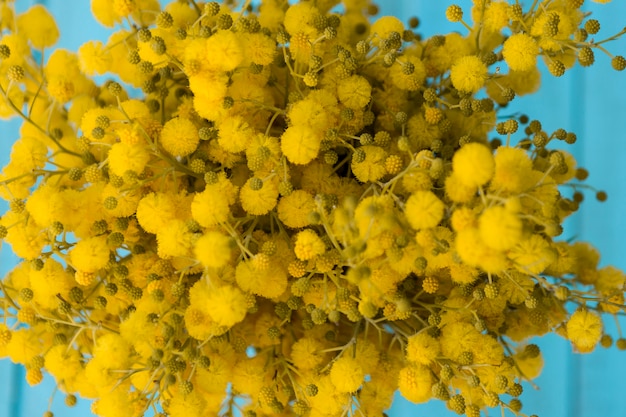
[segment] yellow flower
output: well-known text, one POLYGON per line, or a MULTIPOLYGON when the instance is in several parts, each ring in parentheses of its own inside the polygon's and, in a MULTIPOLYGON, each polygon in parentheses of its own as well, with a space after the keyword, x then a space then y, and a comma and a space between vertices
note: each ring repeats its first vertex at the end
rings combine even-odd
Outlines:
POLYGON ((353 158, 351 165, 352 171, 358 180, 362 182, 374 182, 379 180, 387 174, 387 171, 385 166, 387 155, 386 151, 382 148, 377 146, 366 145, 359 148, 359 150, 365 153, 365 159, 362 161, 358 161, 353 158))
POLYGON ((417 191, 410 196, 405 205, 405 212, 410 225, 416 230, 431 228, 437 226, 443 217, 445 206, 441 200, 436 195, 430 191, 417 191))
POLYGON ((218 142, 222 148, 229 152, 236 153, 243 151, 246 149, 256 133, 252 127, 241 117, 236 115, 234 116, 227 117, 219 123, 219 127, 218 142))
POLYGON ((425 331, 423 331, 407 338, 406 353, 407 360, 423 365, 429 365, 440 355, 441 351, 439 341, 431 336, 425 331))
POLYGON ((77 270, 88 272, 94 272, 105 267, 109 260, 109 249, 104 236, 95 237, 79 240, 70 252, 70 258, 73 267, 77 270))
POLYGON ((227 221, 228 218, 231 214, 228 201, 223 195, 216 193, 216 187, 208 187, 204 191, 195 195, 192 202, 191 207, 192 216, 201 226, 208 227, 227 221))
POLYGON ((37 4, 28 9, 26 12, 20 15, 17 20, 18 30, 29 39, 34 48, 41 49, 51 47, 56 43, 59 37, 59 30, 53 17, 43 5, 37 4))
POLYGON ((112 145, 108 155, 109 168, 112 173, 121 177, 128 171, 133 171, 138 174, 142 172, 150 159, 150 155, 144 144, 136 144, 132 145, 121 142, 112 145))
POLYGON ((377 19, 372 25, 370 32, 371 34, 376 36, 376 44, 382 40, 387 39, 392 32, 395 32, 401 35, 404 30, 404 26, 401 20, 396 17, 392 16, 384 16, 377 19))
POLYGON ((510 36, 504 43, 502 53, 505 61, 511 70, 518 71, 527 71, 536 66, 537 55, 539 54, 539 48, 535 40, 529 35, 525 33, 520 33, 510 36))
POLYGON ((104 46, 101 41, 90 41, 83 44, 78 51, 79 63, 82 71, 88 75, 93 75, 97 74, 101 75, 109 71, 112 59, 110 52, 104 46))
POLYGON ((174 199, 177 197, 170 193, 162 193, 151 193, 145 196, 140 200, 136 210, 136 218, 142 228, 149 233, 156 233, 161 229, 166 226, 167 223, 176 218, 176 211, 174 199))
POLYGON ((492 178, 495 168, 495 164, 493 156, 489 148, 483 144, 477 143, 470 143, 460 148, 455 154, 452 161, 453 170, 459 182, 468 187, 475 187, 484 185, 492 178))
POLYGON ((487 75, 487 68, 480 58, 473 55, 458 58, 452 66, 450 73, 451 80, 453 84, 458 90, 469 93, 474 93, 481 89, 484 86, 487 75))
POLYGON ((197 147, 200 140, 197 128, 191 120, 180 118, 174 118, 165 123, 161 131, 160 142, 164 149, 169 153, 175 156, 186 156, 192 153, 197 147))
POLYGON ((208 65, 213 70, 226 72, 234 70, 244 60, 244 50, 241 44, 239 36, 233 32, 228 30, 222 30, 209 37, 206 41, 206 46, 208 65))
POLYGON ((115 24, 121 21, 120 16, 114 11, 113 6, 113 2, 106 0, 91 0, 91 11, 96 20, 101 24, 106 27, 110 27, 111 28, 115 26, 115 24))
POLYGON ((495 167, 494 176, 489 188, 501 192, 515 194, 521 193, 530 186, 529 179, 529 175, 532 170, 532 162, 528 155, 523 149, 510 147, 499 147, 496 151, 494 158, 495 162, 495 167))
POLYGON ((572 314, 568 321, 566 326, 568 338, 576 349, 582 353, 587 353, 593 351, 600 339, 603 333, 603 327, 601 318, 598 314, 585 308, 581 308, 572 314))
POLYGON ((398 388, 403 397, 414 403, 423 403, 427 401, 431 398, 431 387, 433 383, 433 379, 431 369, 423 365, 415 364, 401 369, 398 378, 398 388))
POLYGON ((287 274, 285 270, 281 268, 272 269, 271 267, 261 271, 254 267, 252 261, 243 261, 238 264, 236 270, 236 281, 240 288, 245 291, 264 297, 272 299, 281 296, 287 288, 287 274))
POLYGON ((478 223, 481 237, 485 244, 492 249, 501 251, 505 251, 511 248, 522 240, 523 226, 521 219, 514 213, 502 206, 493 206, 485 209, 479 218, 478 223))
POLYGON ((274 179, 263 181, 255 177, 248 180, 241 189, 240 194, 240 199, 242 207, 246 212, 252 215, 262 215, 267 213, 276 206, 279 193, 277 183, 274 179), (261 184, 261 189, 255 189, 259 186, 254 184, 261 184))
POLYGON ((291 357, 293 362, 299 369, 304 371, 314 369, 325 362, 327 354, 323 352, 325 348, 324 344, 320 341, 312 337, 305 337, 300 338, 291 346, 291 357))
POLYGON ((320 238, 312 229, 305 229, 296 235, 294 251, 297 257, 302 260, 309 260, 315 258, 315 257, 324 253, 326 249, 324 242, 320 238))
POLYGON ((193 245, 193 236, 184 220, 174 219, 157 232, 158 251, 158 255, 163 258, 178 257, 185 257, 189 256, 193 245))
POLYGON ((209 231, 195 241, 194 252, 195 256, 205 267, 220 268, 230 261, 231 257, 231 252, 233 248, 233 239, 219 232, 213 231, 209 231))
POLYGON ((277 207, 277 213, 279 218, 287 227, 294 228, 300 228, 310 225, 309 215, 316 210, 316 204, 313 197, 310 193, 303 190, 296 190, 287 196, 281 198, 277 207))
POLYGON ((288 128, 281 137, 281 150, 290 162, 300 165, 304 165, 309 163, 317 157, 320 147, 321 137, 316 131, 309 127, 304 125, 295 125, 288 128))
POLYGON ((225 285, 218 288, 210 288, 206 301, 211 307, 208 313, 215 322, 219 325, 227 327, 231 327, 235 324, 243 320, 246 315, 247 309, 246 297, 239 288, 229 285, 225 285))
POLYGON ((346 106, 353 109, 358 109, 362 108, 368 104, 371 98, 372 88, 369 82, 363 77, 358 75, 354 75, 339 82, 337 89, 337 95, 340 102, 346 106))
POLYGON ((318 31, 315 25, 315 20, 319 15, 319 11, 316 7, 309 3, 303 2, 305 3, 297 3, 290 6, 285 13, 283 21, 286 31, 293 36, 300 31, 308 36, 316 35, 318 31))
POLYGON ((360 361, 350 355, 347 352, 338 359, 334 361, 330 373, 330 378, 337 391, 341 393, 347 393, 356 392, 363 382, 365 375, 365 373, 361 365, 360 361))
MULTIPOLYGON (((545 1, 529 10, 510 0, 474 0, 466 36, 457 32, 416 38, 417 19, 374 18, 370 0, 323 0, 268 0, 241 12, 232 1, 118 0, 90 0, 93 17, 108 28, 121 25, 106 42, 85 40, 77 53, 51 47, 60 35, 51 14, 39 5, 17 15, 15 1, 0 1, 0 118, 12 117, 18 107, 28 116, 0 174, 0 196, 9 208, 0 217, 0 237, 22 261, 5 277, 3 313, 22 324, 14 329, 0 324, 0 354, 27 366, 26 382, 36 385, 47 370, 64 392, 96 399, 92 410, 101 417, 140 416, 149 408, 174 417, 219 415, 226 400, 245 403, 242 414, 325 417, 345 414, 382 415, 397 390, 412 403, 449 397, 448 408, 475 417, 487 406, 498 406, 501 394, 520 395, 519 379, 537 377, 543 362, 539 350, 523 340, 550 332, 568 337, 576 351, 589 352, 599 343, 608 345, 600 314, 620 314, 626 275, 613 267, 599 268, 600 253, 585 243, 556 242, 564 220, 581 201, 580 191, 564 198, 558 187, 585 180, 588 175, 567 152, 555 149, 554 142, 574 143, 576 136, 563 129, 547 131, 540 121, 506 113, 505 105, 515 96, 533 93, 540 87, 539 54, 556 76, 577 62, 591 63, 589 48, 562 48, 564 42, 583 47, 601 28, 581 10, 582 0, 545 1), (566 303, 581 298, 597 301, 567 316, 566 303), (506 61, 509 71, 489 73, 499 59, 506 61), (118 81, 96 82, 92 76, 106 73, 118 81), (364 320, 385 332, 362 331, 364 320)), ((455 4, 445 12, 449 20, 460 23, 464 11, 455 4)), ((506 406, 518 413, 522 403, 514 397, 506 406)), ((625 68, 623 56, 612 58, 615 70, 625 68)))

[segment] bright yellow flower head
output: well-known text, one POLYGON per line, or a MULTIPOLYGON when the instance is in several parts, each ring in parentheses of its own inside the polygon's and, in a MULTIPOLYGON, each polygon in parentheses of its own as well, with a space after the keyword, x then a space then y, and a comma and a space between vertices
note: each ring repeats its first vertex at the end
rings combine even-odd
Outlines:
POLYGON ((584 308, 582 308, 574 312, 568 321, 566 326, 567 332, 567 336, 577 350, 583 353, 591 352, 599 341, 603 331, 602 321, 599 315, 594 312, 584 308))
POLYGON ((487 76, 487 67, 478 56, 469 55, 471 56, 460 57, 452 66, 450 76, 453 84, 458 90, 470 93, 474 93, 483 87, 487 76))
POLYGON ((184 156, 188 155, 194 151, 198 145, 200 140, 198 133, 198 129, 193 122, 187 119, 176 118, 168 121, 163 127, 161 133, 160 142, 166 151, 175 156, 184 156))
POLYGON ((104 267, 109 260, 109 250, 106 242, 106 238, 101 236, 80 240, 74 247, 70 253, 72 266, 76 269, 82 271, 94 272, 104 267))
POLYGON ((410 225, 416 230, 435 227, 441 220, 443 216, 445 207, 443 203, 435 194, 430 191, 417 191, 410 196, 405 205, 405 212, 410 225))
POLYGON ((536 65, 537 56, 539 53, 539 48, 535 40, 530 35, 523 33, 519 33, 511 36, 504 43, 502 53, 505 60, 510 69, 516 71, 528 71, 536 65))
POLYGON ((56 43, 60 35, 59 30, 53 17, 43 5, 38 4, 33 6, 24 13, 19 16, 17 20, 18 27, 18 31, 22 32, 28 39, 35 48, 40 49, 51 47, 56 43))
POLYGON ((361 108, 368 104, 371 98, 371 87, 368 80, 361 76, 355 75, 339 82, 337 89, 337 95, 341 103, 350 108, 357 109, 361 108))
POLYGON ((330 373, 330 378, 337 391, 341 393, 345 393, 356 392, 363 382, 365 375, 364 371, 359 360, 347 354, 344 354, 333 363, 330 373))
POLYGON ((522 220, 514 213, 502 206, 493 206, 486 209, 479 217, 478 222, 481 237, 487 246, 495 250, 502 251, 508 250, 521 241, 523 230, 522 220))
POLYGON ((313 230, 309 229, 305 229, 296 235, 295 246, 294 250, 297 257, 302 260, 309 260, 325 252, 325 244, 313 230))
POLYGON ((203 265, 208 267, 219 268, 225 265, 231 258, 231 253, 233 245, 232 239, 222 233, 213 231, 209 231, 195 242, 194 252, 195 256, 203 265))
POLYGON ((492 177, 494 172, 495 166, 493 155, 488 147, 482 144, 476 143, 471 143, 464 146, 454 155, 452 163, 454 172, 459 182, 469 187, 481 186, 487 183, 492 177))

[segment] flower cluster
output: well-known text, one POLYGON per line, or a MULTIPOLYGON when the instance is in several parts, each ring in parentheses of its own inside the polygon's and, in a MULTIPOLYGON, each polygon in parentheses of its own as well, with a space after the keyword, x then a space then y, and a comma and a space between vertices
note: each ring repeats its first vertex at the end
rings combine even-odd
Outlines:
POLYGON ((501 110, 516 97, 538 90, 541 64, 558 77, 574 65, 591 66, 596 52, 608 53, 616 70, 626 69, 626 58, 611 55, 604 45, 624 32, 597 41, 601 24, 580 9, 584 0, 537 0, 528 8, 517 2, 475 0, 468 21, 461 6, 451 5, 445 14, 461 31, 422 39, 416 18, 374 17, 378 9, 367 0, 262 0, 258 8, 234 2, 173 1, 162 9, 157 0, 91 0, 95 19, 114 30, 107 42, 88 41, 75 52, 54 48, 43 65, 33 55, 56 44, 59 32, 52 16, 40 5, 16 15, 11 1, 1 1, 0 76, 0 117, 20 116, 24 120, 9 163, 0 172, 0 195, 10 206, 0 220, 0 237, 23 260, 0 282, 3 300, 0 354, 26 366, 28 383, 39 384, 43 371, 53 375, 71 406, 78 396, 95 399, 92 411, 102 417, 143 416, 149 409, 161 416, 383 416, 396 390, 413 403, 442 399, 455 413, 476 417, 492 406, 521 415, 522 383, 539 375, 543 361, 532 337, 553 331, 567 338, 579 353, 612 344, 600 316, 623 314, 625 274, 612 267, 599 268, 599 253, 588 244, 561 239, 562 223, 583 201, 587 173, 559 143, 575 143, 576 135, 561 128, 551 133, 526 115, 504 116, 501 110), (113 78, 100 86, 91 77, 105 74, 113 78))

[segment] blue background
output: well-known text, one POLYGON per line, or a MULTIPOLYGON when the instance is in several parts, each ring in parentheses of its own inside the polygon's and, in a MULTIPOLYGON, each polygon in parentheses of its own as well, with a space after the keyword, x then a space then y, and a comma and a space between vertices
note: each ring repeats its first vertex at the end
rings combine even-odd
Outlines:
MULTIPOLYGON (((610 68, 610 59, 598 52, 595 65, 584 70, 577 66, 563 77, 556 79, 545 72, 540 92, 530 97, 516 98, 510 110, 524 112, 532 118, 540 118, 547 132, 561 127, 578 135, 579 141, 568 149, 591 174, 587 183, 608 192, 609 200, 601 205, 589 193, 579 212, 568 223, 563 237, 589 241, 602 252, 601 265, 614 265, 626 270, 626 245, 621 238, 626 231, 626 194, 623 187, 626 182, 626 165, 622 162, 626 154, 626 72, 618 73, 610 68)), ((568 342, 550 334, 535 341, 541 346, 546 364, 542 374, 535 382, 542 388, 536 391, 526 384, 522 399, 525 413, 554 417, 626 417, 626 408, 623 404, 623 378, 626 373, 626 352, 619 352, 615 347, 605 350, 600 348, 589 355, 574 355, 568 342)), ((54 389, 54 381, 48 375, 38 387, 28 387, 24 380, 24 368, 5 360, 0 362, 0 417, 40 416, 47 410, 49 398, 54 389)), ((17 9, 24 10, 36 3, 44 3, 55 16, 61 29, 60 47, 75 50, 87 39, 106 39, 110 32, 95 22, 90 16, 88 0, 16 0, 17 9)), ((445 9, 453 1, 429 0, 380 0, 382 13, 396 15, 406 22, 409 16, 417 15, 421 19, 420 32, 426 36, 457 30, 463 32, 463 27, 445 21, 445 9)), ((626 2, 617 1, 604 5, 587 2, 583 9, 593 8, 595 17, 602 22, 601 36, 609 36, 623 28, 626 14, 626 2)), ((416 415, 453 416, 440 401, 433 401, 424 405, 412 405, 398 395, 389 414, 393 416, 416 415)), ((7 163, 12 142, 18 138, 19 120, 0 123, 0 167, 7 163)), ((93 416, 89 410, 90 402, 81 400, 74 409, 63 406, 63 394, 57 393, 51 407, 56 416, 81 417, 93 416)), ((0 277, 10 270, 16 260, 5 245, 0 250, 0 277)), ((611 53, 626 55, 626 39, 608 44, 611 53)), ((611 334, 619 338, 615 324, 610 318, 605 323, 611 334)), ((459 0, 458 4, 469 14, 470 0, 459 0)), ((0 212, 6 211, 6 204, 0 201, 0 212)))

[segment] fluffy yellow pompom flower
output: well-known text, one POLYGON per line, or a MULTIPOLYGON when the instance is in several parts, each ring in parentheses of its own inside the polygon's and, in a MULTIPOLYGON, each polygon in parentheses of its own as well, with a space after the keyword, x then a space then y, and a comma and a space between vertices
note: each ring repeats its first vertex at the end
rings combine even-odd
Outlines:
POLYGON ((480 232, 478 228, 468 228, 458 232, 455 242, 455 247, 458 255, 463 262, 471 266, 482 268, 485 272, 496 273, 500 272, 505 269, 508 265, 506 257, 500 252, 489 248, 482 240, 480 236, 480 232))
POLYGON ((162 193, 151 193, 143 197, 137 206, 136 215, 137 220, 142 228, 147 232, 156 234, 161 229, 170 221, 176 218, 176 207, 174 199, 176 196, 170 193, 162 193))
POLYGON ((80 240, 70 252, 70 257, 73 267, 77 270, 89 272, 94 272, 105 267, 109 260, 109 249, 106 241, 106 237, 99 236, 80 240))
POLYGON ((71 349, 69 350, 60 344, 49 349, 45 356, 45 369, 58 380, 69 380, 75 377, 81 369, 81 355, 75 350, 71 349))
POLYGON ((75 90, 75 86, 71 79, 67 78, 63 76, 51 76, 48 80, 47 89, 49 94, 51 98, 57 101, 61 104, 65 104, 73 98, 76 92, 75 90))
POLYGON ((219 232, 214 231, 210 231, 206 233, 195 242, 194 251, 195 256, 204 266, 208 267, 219 268, 225 265, 231 258, 231 252, 233 248, 233 239, 219 232))
POLYGON ((488 71, 486 66, 479 57, 473 55, 458 58, 452 66, 450 73, 451 80, 455 88, 463 92, 470 93, 475 93, 484 86, 488 71))
POLYGON ((308 97, 291 105, 288 112, 288 117, 291 125, 295 126, 300 125, 305 125, 317 131, 324 131, 332 127, 337 121, 332 107, 337 105, 336 100, 333 95, 334 102, 329 103, 325 103, 315 99, 311 93, 308 97))
POLYGON ((99 41, 90 41, 83 44, 78 50, 79 64, 82 71, 88 75, 94 75, 98 74, 101 75, 110 70, 110 68, 112 61, 112 57, 110 51, 99 41))
POLYGON ((513 212, 502 206, 492 206, 484 210, 479 219, 479 229, 481 238, 486 245, 494 250, 505 251, 511 248, 522 240, 523 226, 521 219, 513 212))
POLYGON ((581 308, 574 312, 568 321, 566 326, 568 338, 576 349, 582 353, 592 352, 602 336, 603 330, 602 320, 599 315, 585 308, 581 308))
POLYGON ((122 20, 118 16, 113 9, 113 3, 109 0, 91 0, 91 10, 92 14, 99 23, 106 27, 112 28, 117 23, 122 20))
POLYGON ((417 191, 409 197, 405 205, 405 212, 410 225, 416 230, 431 228, 436 226, 441 220, 443 216, 445 207, 444 203, 431 191, 417 191))
POLYGON ((439 340, 431 336, 425 331, 421 331, 421 332, 407 338, 406 355, 406 359, 412 362, 424 365, 428 365, 440 355, 441 351, 439 340))
POLYGON ((477 186, 469 186, 462 182, 462 178, 454 172, 446 178, 445 183, 445 189, 447 197, 452 201, 458 203, 466 203, 472 200, 476 196, 477 192, 477 186))
POLYGON ((245 59, 252 63, 260 65, 268 65, 272 63, 277 52, 275 40, 262 33, 241 33, 242 41, 245 54, 245 59))
POLYGON ((301 32, 308 36, 314 36, 318 31, 315 25, 316 19, 320 14, 319 10, 311 4, 306 2, 291 5, 284 14, 284 25, 287 32, 292 36, 300 32, 301 32))
POLYGON ((491 2, 487 7, 484 13, 483 20, 483 26, 487 31, 492 32, 498 32, 502 30, 509 22, 509 13, 510 5, 506 2, 491 2))
MULTIPOLYGON (((132 414, 131 410, 134 408, 129 395, 121 389, 113 390, 111 386, 110 389, 104 390, 98 400, 94 402, 92 406, 93 412, 102 417, 114 417, 132 414)), ((103 372, 108 372, 108 368, 107 370, 103 370, 103 372)))
POLYGON ((414 403, 422 403, 427 401, 432 397, 431 388, 433 381, 432 371, 424 365, 414 364, 400 370, 398 377, 398 388, 403 397, 414 403))
POLYGON ((146 165, 150 159, 150 155, 145 146, 141 144, 131 145, 121 142, 112 145, 108 155, 108 162, 110 171, 114 174, 122 177, 126 171, 133 171, 139 174, 143 171, 146 165))
POLYGON ((278 218, 288 227, 293 228, 301 228, 310 224, 309 218, 309 214, 316 209, 316 204, 313 197, 309 192, 302 190, 296 190, 289 195, 282 198, 278 204, 277 209, 278 218))
POLYGON ((351 167, 352 171, 358 180, 362 182, 373 182, 378 180, 385 176, 387 172, 385 165, 387 154, 385 150, 378 146, 367 145, 358 148, 365 153, 365 160, 358 162, 354 159, 352 160, 351 167))
POLYGON ((204 191, 195 195, 191 204, 191 210, 193 218, 203 227, 208 227, 213 226, 219 223, 227 221, 230 214, 230 210, 228 201, 224 195, 217 193, 215 187, 208 187, 204 191))
POLYGON ((290 162, 299 165, 303 165, 307 164, 317 157, 319 151, 322 138, 320 133, 305 125, 296 125, 288 127, 281 137, 281 150, 290 162))
POLYGON ((520 33, 510 36, 504 43, 502 53, 505 61, 511 70, 518 71, 527 71, 535 67, 538 54, 539 54, 539 47, 534 39, 529 35, 525 33, 520 33))
POLYGON ((58 300, 57 295, 59 294, 64 297, 68 294, 70 290, 75 284, 72 274, 67 271, 62 264, 52 258, 48 258, 44 263, 42 270, 30 271, 30 288, 34 291, 33 301, 37 303, 40 307, 53 309, 58 306, 58 300))
POLYGON ((175 156, 185 156, 190 154, 195 151, 200 141, 197 127, 190 120, 178 117, 180 118, 174 118, 165 123, 161 132, 160 141, 164 149, 169 153, 175 156))
POLYGON ((207 58, 207 65, 214 70, 226 72, 233 70, 244 60, 243 49, 239 39, 239 35, 229 30, 221 30, 208 38, 206 42, 207 58))
POLYGON ((236 270, 236 281, 240 288, 245 291, 264 297, 272 299, 281 296, 287 288, 288 283, 286 271, 281 268, 273 268, 273 264, 265 270, 260 270, 254 266, 253 261, 245 261, 238 264, 236 270))
POLYGON ((172 417, 200 417, 205 416, 208 411, 207 406, 207 401, 208 395, 204 395, 194 390, 186 396, 179 392, 172 396, 167 408, 168 415, 172 417))
POLYGON ((218 288, 211 288, 207 299, 207 303, 210 307, 208 312, 212 319, 218 324, 222 326, 231 327, 235 324, 242 321, 246 315, 247 309, 247 304, 245 295, 240 289, 231 285, 225 285, 218 288))
POLYGON ((389 75, 392 82, 395 86, 401 89, 411 91, 416 91, 423 87, 422 86, 427 74, 426 66, 419 56, 412 55, 405 55, 403 58, 403 64, 395 64, 390 68, 389 75), (409 74, 405 72, 407 67, 406 65, 412 65, 412 72, 409 74))
POLYGON ((326 347, 322 342, 312 337, 302 337, 293 344, 291 348, 291 358, 294 364, 301 370, 310 370, 322 365, 325 360, 327 354, 323 351, 326 347))
POLYGON ((469 143, 460 148, 455 154, 452 161, 453 170, 456 177, 461 183, 468 187, 476 187, 481 186, 488 182, 493 176, 495 168, 495 164, 493 156, 490 149, 485 145, 478 143, 469 143))
POLYGON ((18 17, 17 22, 20 33, 28 38, 35 49, 41 49, 53 46, 57 41, 59 37, 59 30, 53 17, 43 5, 38 4, 33 6, 24 13, 18 17))
POLYGON ((241 189, 240 194, 240 199, 242 207, 246 212, 252 215, 263 215, 267 213, 276 206, 279 194, 277 182, 272 179, 263 181, 257 178, 250 178, 241 189), (256 184, 261 183, 262 185, 260 189, 256 189, 256 184))
POLYGON ((507 147, 502 146, 497 149, 494 159, 495 161, 495 170, 493 179, 490 185, 490 188, 499 192, 505 192, 514 194, 518 194, 527 189, 530 185, 531 176, 529 175, 532 170, 532 162, 525 150, 519 148, 507 147))
POLYGON ((220 122, 219 127, 218 142, 221 147, 227 151, 233 153, 244 151, 255 135, 254 129, 240 116, 233 116, 226 118, 220 122))
POLYGON ((401 20, 396 17, 392 16, 382 16, 375 21, 370 29, 370 33, 377 37, 374 41, 376 45, 382 40, 387 39, 392 32, 396 32, 401 35, 403 34, 404 30, 404 26, 401 20))
POLYGON ((113 10, 119 17, 125 17, 137 10, 137 4, 135 0, 112 0, 112 4, 113 10))
POLYGON ((171 221, 162 229, 157 234, 157 252, 160 257, 166 259, 172 257, 189 256, 193 244, 192 241, 193 235, 189 230, 185 221, 176 219, 171 221))
POLYGON ((357 75, 353 75, 340 81, 337 87, 337 94, 339 101, 347 107, 353 109, 360 109, 367 105, 371 98, 372 88, 369 82, 364 77, 357 75))
POLYGON ((551 264, 556 260, 556 251, 545 238, 533 233, 529 238, 523 240, 508 252, 508 257, 515 262, 516 268, 522 272, 533 274, 540 274, 551 264))
POLYGON ((365 376, 365 373, 359 360, 350 356, 349 350, 333 363, 330 373, 330 378, 337 391, 341 393, 349 393, 357 391, 362 384, 365 376))
POLYGON ((307 229, 300 232, 296 235, 294 251, 298 259, 305 260, 312 259, 326 251, 325 245, 321 238, 311 229, 307 229))

